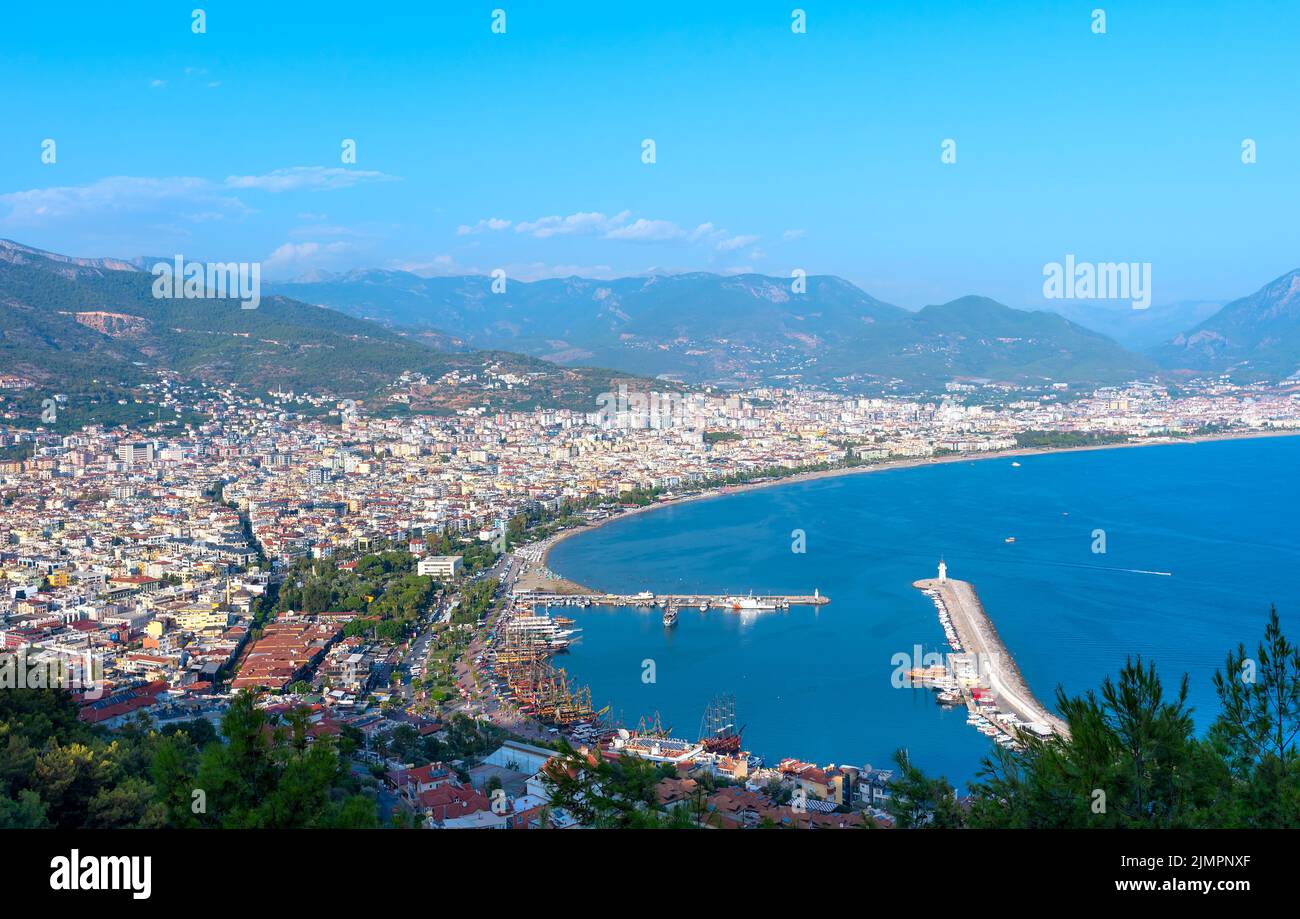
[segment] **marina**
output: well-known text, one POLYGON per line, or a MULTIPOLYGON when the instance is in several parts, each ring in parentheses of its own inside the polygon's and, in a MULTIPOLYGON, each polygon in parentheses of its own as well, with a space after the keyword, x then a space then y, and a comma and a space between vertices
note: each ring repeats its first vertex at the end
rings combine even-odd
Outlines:
MULTIPOLYGON (((1054 713, 1057 686, 1073 697, 1097 686, 1132 653, 1156 660, 1171 677, 1191 674, 1189 702, 1200 713, 1218 708, 1212 675, 1242 635, 1241 609, 1266 609, 1274 595, 1294 605, 1295 583, 1269 573, 1287 569, 1294 559, 1296 498, 1281 476, 1261 474, 1244 487, 1219 470, 1279 468, 1300 456, 1300 436, 1161 447, 1070 453, 1022 460, 1018 470, 999 460, 818 480, 657 510, 609 527, 588 530, 556 546, 549 559, 557 572, 590 588, 581 593, 728 594, 811 593, 814 585, 834 602, 819 608, 745 616, 680 607, 678 625, 664 629, 661 609, 551 609, 579 620, 584 636, 567 651, 562 663, 617 713, 662 712, 666 721, 696 729, 704 702, 722 690, 732 691, 743 709, 746 747, 774 762, 789 754, 827 762, 887 762, 895 749, 905 745, 915 762, 959 785, 972 781, 995 740, 966 721, 972 713, 987 720, 991 704, 1015 718, 992 685, 973 684, 994 697, 985 703, 940 701, 941 689, 899 692, 886 678, 862 680, 864 664, 887 669, 892 656, 919 643, 957 677, 953 651, 933 600, 912 583, 935 578, 938 559, 946 556, 948 576, 969 582, 1033 696, 1054 713), (843 536, 823 547, 843 563, 813 567, 784 540, 753 538, 760 533, 787 535, 794 517, 843 536), (1134 492, 1124 484, 1148 476, 1164 476, 1179 489, 1209 481, 1202 505, 1170 503, 1159 495, 1134 492), (1107 556, 1091 554, 1093 519, 1129 533, 1122 545, 1112 539, 1107 556), (1278 509, 1262 522, 1240 516, 1245 501, 1274 501, 1278 509), (658 663, 659 681, 644 685, 634 668, 648 656, 658 663), (1176 572, 1175 577, 1151 577, 1110 570, 1111 566, 1176 572), (672 566, 658 567, 668 544, 675 546, 672 566), (1204 531, 1206 518, 1222 522, 1221 530, 1204 531), (943 518, 941 532, 920 522, 943 518), (852 696, 851 706, 827 703, 852 696)), ((958 605, 949 602, 947 616, 951 625, 958 605)))
POLYGON ((580 636, 581 629, 572 627, 572 620, 538 614, 528 607, 517 607, 505 612, 490 637, 483 671, 494 686, 494 692, 500 699, 513 705, 522 713, 536 718, 544 723, 582 731, 600 720, 606 710, 594 710, 589 687, 571 682, 566 671, 553 665, 551 658, 557 653, 567 650, 580 636))
POLYGON ((947 664, 913 669, 909 674, 915 683, 939 690, 938 702, 944 705, 965 704, 968 710, 967 723, 1002 745, 1017 747, 1022 733, 1037 736, 1068 735, 1068 728, 1062 720, 1049 712, 1030 690, 970 583, 947 577, 947 563, 940 561, 937 578, 917 580, 913 585, 933 601, 951 650, 947 664))
POLYGON ((713 610, 744 613, 783 610, 804 606, 821 607, 831 601, 817 590, 811 595, 753 595, 656 594, 646 591, 628 595, 598 593, 580 594, 563 594, 524 590, 515 592, 516 600, 544 607, 586 607, 597 606, 659 608, 680 610, 685 607, 693 607, 702 612, 713 610))

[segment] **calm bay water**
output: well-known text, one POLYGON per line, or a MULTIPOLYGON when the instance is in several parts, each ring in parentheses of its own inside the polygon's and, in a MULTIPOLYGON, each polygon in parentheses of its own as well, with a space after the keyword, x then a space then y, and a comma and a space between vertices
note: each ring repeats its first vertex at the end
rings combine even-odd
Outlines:
POLYGON ((741 616, 683 609, 676 629, 664 630, 660 610, 596 609, 570 611, 584 631, 582 641, 559 661, 630 726, 658 711, 677 736, 695 738, 706 702, 717 692, 734 692, 747 748, 766 757, 885 766, 895 748, 906 747, 919 765, 961 783, 973 777, 991 742, 966 725, 964 710, 944 711, 929 691, 892 688, 892 657, 899 652, 943 650, 943 637, 932 603, 909 585, 946 558, 951 576, 971 581, 1034 692, 1049 705, 1058 684, 1071 694, 1095 688, 1131 654, 1154 660, 1169 690, 1187 672, 1198 731, 1218 712, 1211 676, 1239 641, 1253 652, 1272 602, 1292 640, 1300 640, 1300 498, 1294 480, 1300 466, 1300 436, 1031 456, 945 464, 788 484, 672 506, 616 522, 558 544, 549 561, 555 572, 591 587, 621 592, 810 593, 816 587, 833 600, 827 607, 741 616), (794 529, 806 532, 806 554, 791 552, 794 529), (1094 529, 1106 531, 1106 554, 1093 553, 1094 529), (643 660, 655 662, 656 682, 642 682, 643 660))

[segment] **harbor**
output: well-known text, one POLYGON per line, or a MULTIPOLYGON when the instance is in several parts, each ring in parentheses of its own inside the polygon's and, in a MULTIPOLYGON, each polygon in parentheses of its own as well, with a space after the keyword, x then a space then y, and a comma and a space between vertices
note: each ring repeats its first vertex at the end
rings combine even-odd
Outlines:
POLYGON ((939 690, 941 704, 964 704, 968 710, 967 723, 999 743, 1013 748, 1019 745, 1022 734, 1044 737, 1053 735, 1068 736, 1068 727, 1033 695, 970 583, 948 577, 945 563, 941 561, 937 578, 917 580, 912 585, 933 600, 951 650, 947 663, 914 669, 910 675, 920 684, 939 690))
MULTIPOLYGON (((674 738, 657 711, 649 722, 643 717, 633 731, 622 725, 622 717, 610 718, 608 705, 597 709, 592 703, 590 688, 571 679, 564 668, 556 667, 552 659, 581 639, 581 630, 572 618, 537 612, 535 606, 519 603, 506 610, 490 634, 484 657, 477 662, 489 682, 491 695, 510 708, 541 723, 550 734, 563 736, 572 743, 610 750, 662 762, 713 762, 730 773, 760 767, 762 759, 741 750, 741 728, 736 722, 734 697, 726 693, 711 700, 701 722, 698 742, 674 738)), ((675 616, 676 607, 667 606, 665 625, 675 616)))
POLYGON ((713 610, 743 613, 782 610, 804 606, 819 607, 829 603, 830 599, 816 590, 810 595, 761 595, 655 594, 647 591, 634 594, 587 593, 583 594, 552 593, 533 590, 520 590, 513 593, 516 600, 543 607, 568 606, 584 607, 597 606, 660 608, 677 610, 695 608, 702 612, 713 610))
MULTIPOLYGON (((983 717, 998 736, 1013 737, 985 714, 995 705, 1011 716, 988 679, 971 687, 993 698, 982 704, 958 691, 955 705, 941 704, 936 690, 900 691, 887 678, 862 680, 864 659, 885 669, 895 654, 906 651, 911 668, 929 651, 957 677, 936 605, 912 583, 935 578, 939 557, 946 556, 949 577, 968 581, 1033 697, 1055 715, 1057 685, 1074 697, 1096 686, 1131 654, 1188 662, 1190 699, 1200 712, 1217 707, 1212 678, 1220 647, 1235 647, 1238 619, 1198 595, 1190 580, 1109 570, 1113 557, 1087 553, 1094 518, 1133 530, 1132 556, 1123 567, 1200 572, 1267 607, 1269 591, 1296 592, 1289 579, 1270 579, 1270 568, 1285 570, 1290 558, 1282 551, 1246 550, 1251 529, 1236 513, 1230 478, 1217 473, 1219 459, 1240 464, 1295 462, 1300 436, 1178 447, 1081 452, 1044 458, 956 464, 883 476, 865 475, 764 490, 644 514, 624 524, 588 530, 556 546, 549 559, 555 571, 595 592, 810 593, 815 585, 834 602, 824 607, 745 616, 681 609, 676 627, 664 628, 661 610, 553 609, 581 621, 583 636, 561 661, 590 686, 599 703, 633 715, 660 709, 668 722, 695 727, 704 701, 723 689, 735 692, 745 711, 747 745, 773 762, 790 753, 821 761, 884 761, 903 745, 916 763, 962 787, 977 779, 981 762, 996 742, 973 720, 983 717), (1170 468, 1185 487, 1206 475, 1215 485, 1214 513, 1228 522, 1231 539, 1194 539, 1200 511, 1126 491, 1123 484, 1170 468), (747 522, 785 536, 789 518, 821 521, 823 532, 845 534, 843 543, 813 545, 835 551, 844 562, 810 567, 809 557, 790 553, 788 541, 754 539, 747 522), (647 686, 625 672, 649 656, 659 664, 660 682, 647 686), (823 701, 840 686, 852 687, 855 705, 828 705, 823 701), (677 548, 671 567, 651 569, 666 544, 677 548), (918 529, 917 520, 944 519, 944 526, 918 529), (1189 616, 1209 631, 1189 636, 1189 616)), ((1271 547, 1294 544, 1294 535, 1281 520, 1266 529, 1271 547)), ((1277 492, 1278 478, 1251 486, 1252 501, 1277 492)))
POLYGON ((606 710, 596 710, 592 704, 590 688, 571 681, 565 669, 554 666, 551 659, 580 638, 580 631, 571 619, 538 614, 526 607, 514 607, 504 613, 490 634, 484 661, 477 662, 491 685, 491 694, 524 714, 543 723, 584 733, 598 723, 606 710))

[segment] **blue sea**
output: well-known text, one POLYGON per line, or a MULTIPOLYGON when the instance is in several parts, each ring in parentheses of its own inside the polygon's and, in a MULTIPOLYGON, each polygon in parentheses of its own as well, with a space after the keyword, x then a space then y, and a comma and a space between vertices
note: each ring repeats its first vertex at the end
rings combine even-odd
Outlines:
POLYGON ((556 573, 589 586, 622 593, 809 593, 818 588, 831 604, 749 616, 684 609, 676 628, 665 630, 659 610, 599 609, 568 611, 583 629, 582 640, 556 661, 592 689, 593 699, 631 727, 656 713, 677 736, 695 738, 707 703, 716 693, 733 693, 747 748, 773 762, 788 755, 810 761, 888 766, 894 750, 904 747, 920 766, 960 784, 974 778, 991 742, 965 724, 965 709, 943 710, 930 692, 892 686, 895 654, 946 650, 934 606, 910 585, 946 559, 950 576, 972 582, 1034 693, 1052 708, 1057 686, 1074 695, 1096 688, 1131 656, 1154 661, 1170 693, 1186 673, 1198 731, 1207 728, 1218 708, 1211 677, 1240 641, 1253 652, 1274 603, 1291 638, 1300 642, 1300 489, 1300 436, 985 459, 797 482, 669 506, 612 523, 558 544, 549 560, 556 573), (805 553, 793 552, 796 529, 805 533, 805 553), (655 681, 643 680, 651 661, 655 681))

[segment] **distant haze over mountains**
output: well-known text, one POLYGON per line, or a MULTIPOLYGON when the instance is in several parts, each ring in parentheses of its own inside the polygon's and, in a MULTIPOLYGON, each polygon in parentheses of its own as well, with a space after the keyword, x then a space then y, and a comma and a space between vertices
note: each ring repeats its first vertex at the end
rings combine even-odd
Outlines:
POLYGON ((1156 355, 1166 366, 1227 372, 1244 379, 1275 379, 1300 374, 1300 270, 1294 270, 1276 279, 1252 294, 1229 303, 1216 313, 1156 351, 1156 355))
POLYGON ((845 280, 831 276, 808 276, 804 293, 794 293, 791 279, 749 274, 727 276, 703 273, 594 280, 577 277, 533 282, 509 281, 503 293, 492 293, 490 277, 422 277, 408 272, 368 270, 268 286, 282 293, 392 325, 435 329, 469 346, 508 349, 567 364, 597 364, 649 375, 663 375, 693 383, 744 384, 791 382, 826 384, 846 379, 869 388, 897 380, 926 388, 955 378, 992 379, 1018 383, 1112 383, 1153 370, 1153 364, 1105 337, 1052 313, 1015 310, 985 298, 969 297, 911 312, 880 301, 845 280))
POLYGON ((1078 324, 1111 337, 1126 348, 1137 351, 1146 351, 1166 343, 1178 335, 1210 317, 1223 306, 1222 301, 1185 301, 1169 304, 1152 304, 1148 309, 1134 309, 1129 302, 1086 300, 1054 300, 1044 304, 1042 308, 1057 313, 1078 324))
POLYGON ((530 384, 488 393, 491 404, 594 406, 597 393, 609 390, 619 377, 594 369, 574 371, 515 354, 441 352, 413 336, 330 309, 265 294, 257 309, 243 309, 236 299, 161 299, 153 296, 153 276, 125 260, 69 258, 0 239, 0 372, 19 375, 42 387, 77 390, 135 385, 159 368, 215 383, 234 383, 253 390, 275 388, 362 395, 376 390, 407 370, 436 377, 451 370, 478 371, 490 365, 506 373, 529 376, 530 384))
POLYGON ((1231 373, 1246 379, 1286 377, 1300 370, 1300 272, 1292 272, 1213 313, 1213 304, 1191 303, 1140 311, 1091 302, 1054 305, 1055 311, 1021 311, 971 295, 911 312, 883 302, 836 276, 809 276, 805 292, 795 293, 788 278, 700 273, 595 280, 576 277, 527 283, 509 280, 503 293, 493 293, 489 276, 423 277, 404 271, 362 270, 264 286, 261 308, 243 311, 235 300, 159 300, 151 295, 151 259, 74 258, 0 240, 0 369, 40 380, 97 379, 127 384, 152 367, 253 386, 318 387, 338 392, 372 390, 405 369, 435 374, 493 363, 546 378, 551 398, 571 387, 589 392, 612 379, 609 371, 720 385, 809 383, 869 391, 885 388, 934 390, 953 380, 988 380, 1028 386, 1061 381, 1077 386, 1116 383, 1165 370, 1231 373), (1111 329, 1130 349, 1095 328, 1111 329))

